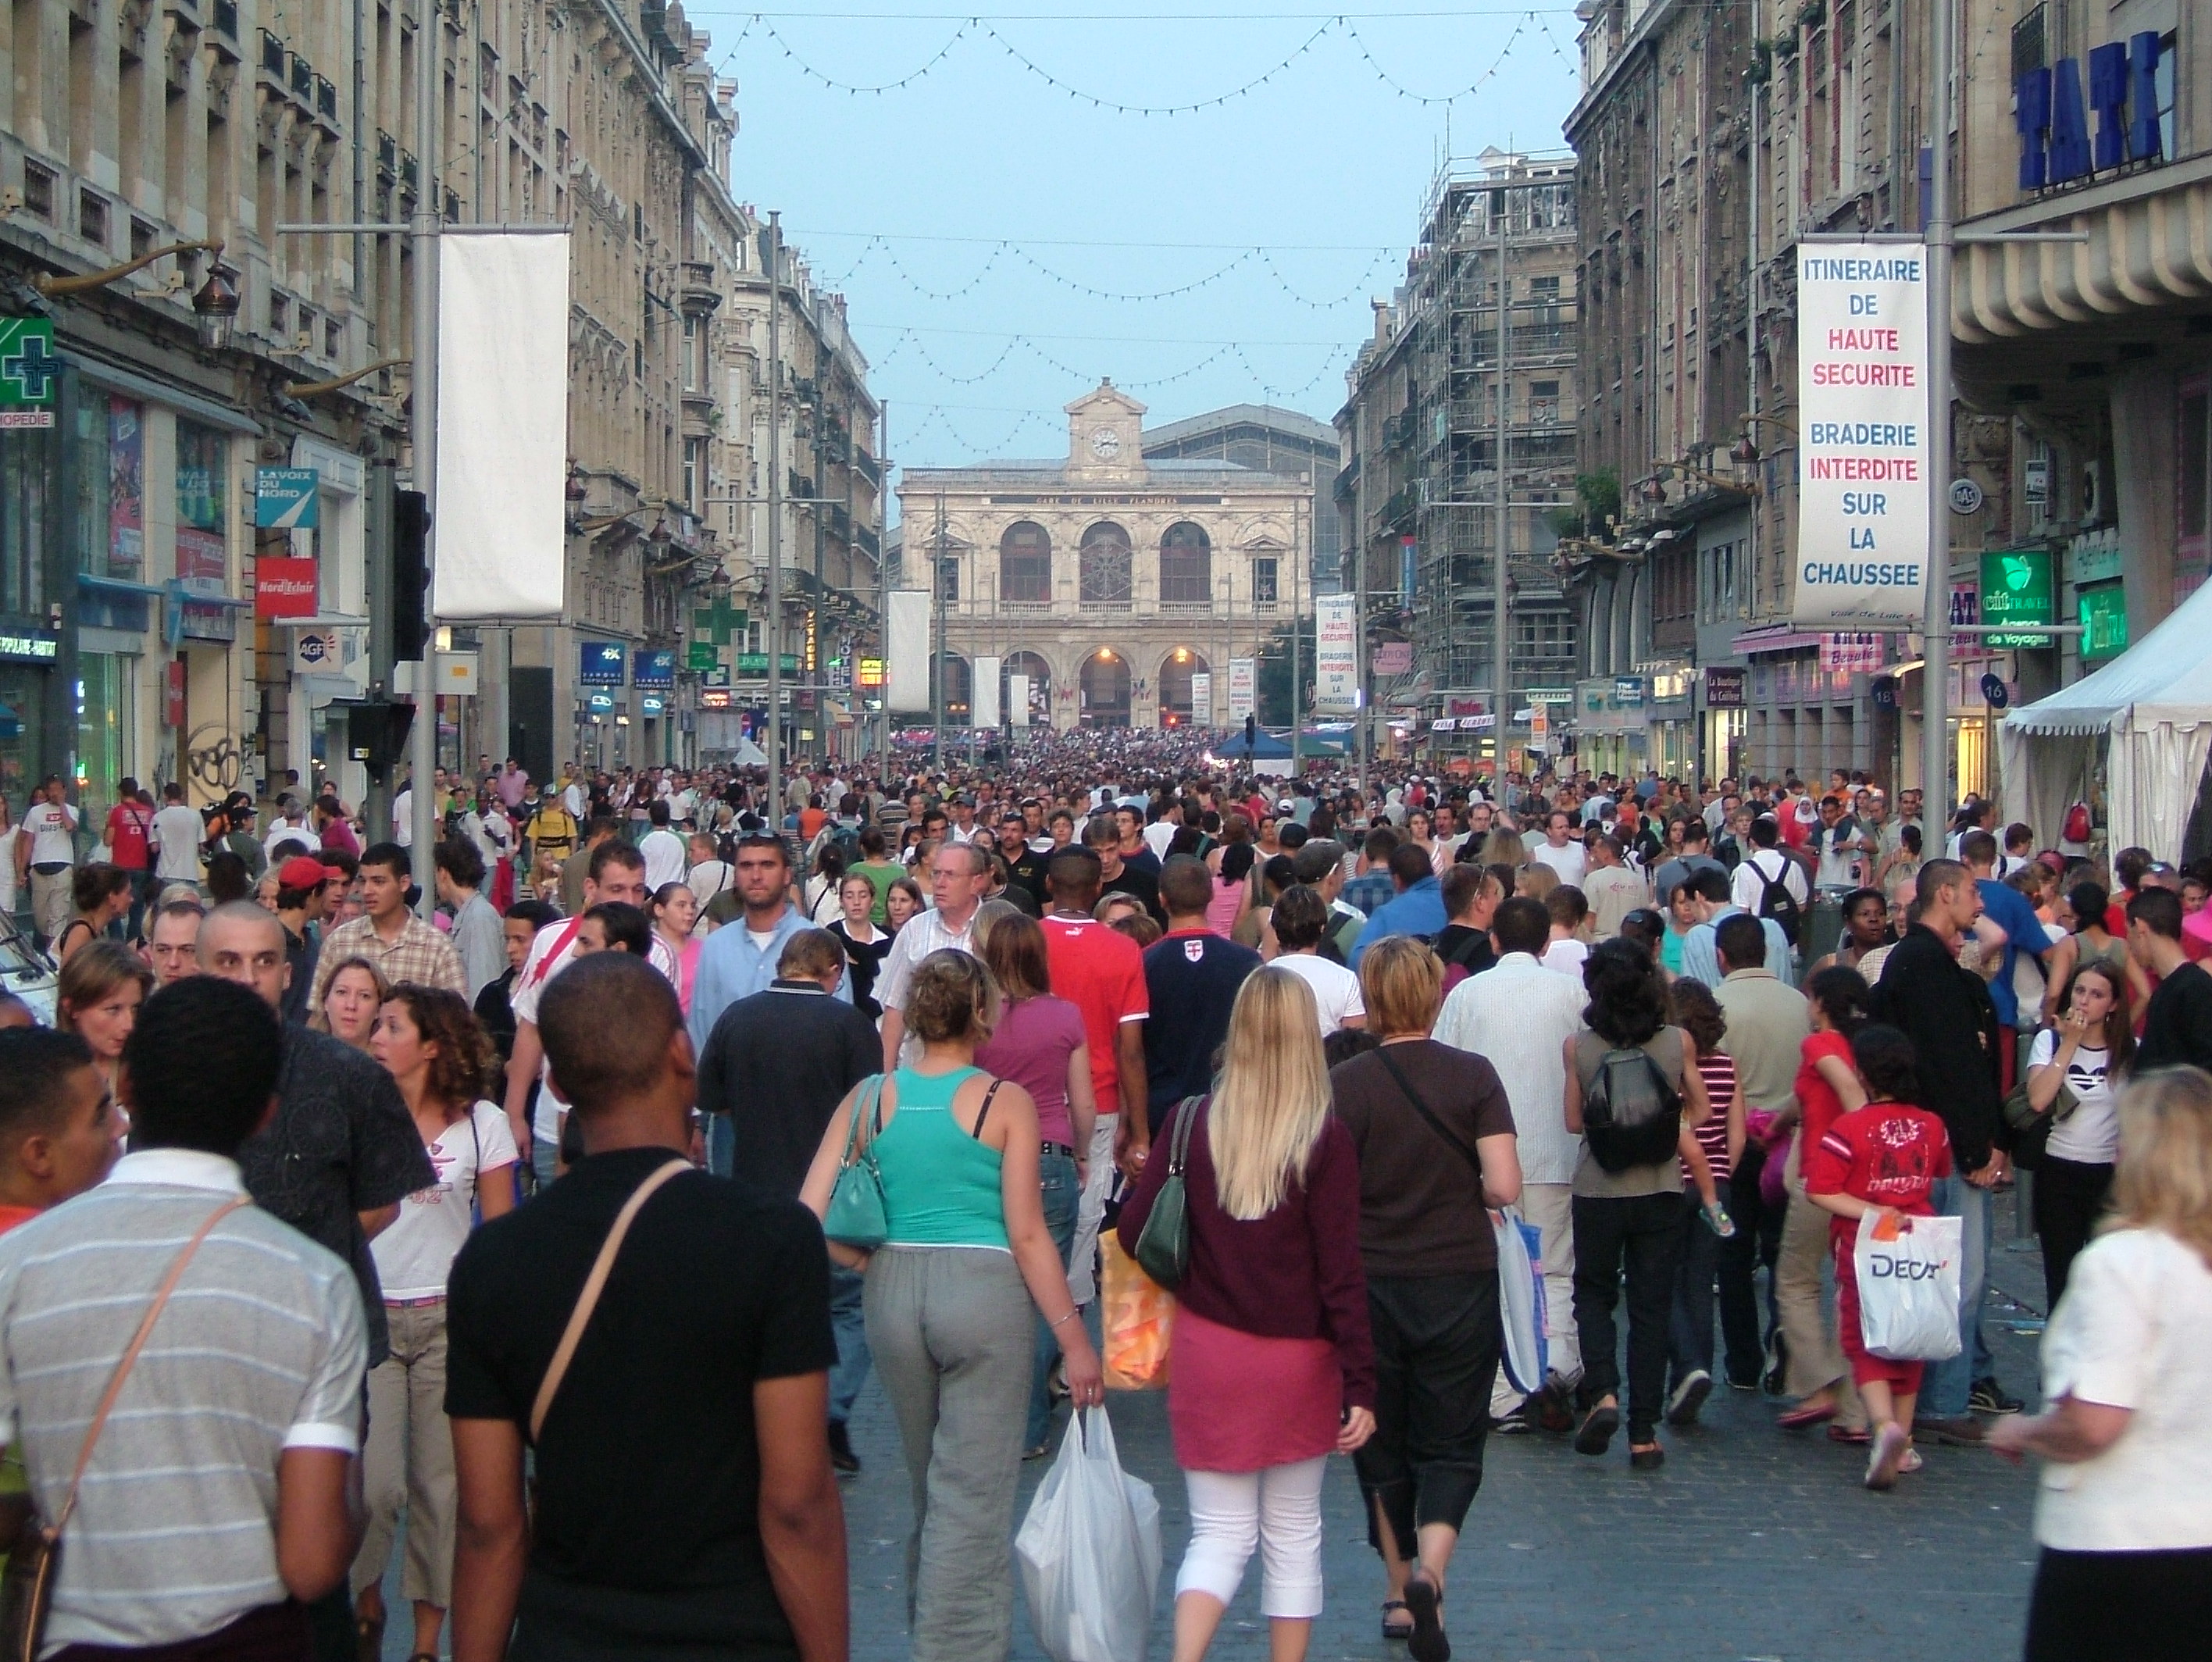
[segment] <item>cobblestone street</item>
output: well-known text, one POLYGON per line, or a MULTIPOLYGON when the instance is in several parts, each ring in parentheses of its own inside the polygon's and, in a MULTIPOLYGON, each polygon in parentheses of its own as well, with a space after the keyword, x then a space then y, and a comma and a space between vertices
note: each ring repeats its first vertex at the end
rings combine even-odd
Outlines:
MULTIPOLYGON (((1981 1451, 1927 1447, 1925 1469, 1885 1497, 1862 1489, 1863 1451, 1775 1431, 1771 1399, 1721 1389, 1709 1400, 1701 1428, 1662 1433, 1669 1453, 1662 1473, 1632 1475, 1620 1439, 1603 1461, 1577 1457, 1563 1436, 1492 1439, 1484 1487, 1455 1563, 1445 1615, 1462 1662, 1954 1662, 1968 1657, 2005 1662, 2017 1654, 2033 1561, 2033 1477, 1981 1451)), ((910 1512, 894 1425, 872 1385, 853 1428, 866 1471, 847 1487, 856 1659, 879 1662, 904 1658, 902 1548, 910 1512)), ((1328 1600, 1311 1653, 1319 1659, 1404 1658, 1377 1635, 1380 1568, 1366 1542, 1351 1462, 1334 1460, 1327 1492, 1328 1600)), ((1162 1500, 1166 1560, 1151 1654, 1156 1662, 1168 1656, 1172 1584, 1186 1532, 1184 1493, 1170 1451, 1164 1396, 1115 1394, 1109 1403, 1125 1466, 1153 1484, 1162 1500)), ((2000 1234, 1987 1327, 2006 1386, 2033 1400, 2041 1298, 2039 1261, 2032 1251, 2011 1252, 2000 1234)), ((1267 1654, 1255 1564, 1213 1653, 1241 1661, 1267 1654)), ((1017 1594, 1015 1656, 1041 1656, 1017 1594)), ((1022 1507, 1048 1462, 1026 1467, 1022 1507)))

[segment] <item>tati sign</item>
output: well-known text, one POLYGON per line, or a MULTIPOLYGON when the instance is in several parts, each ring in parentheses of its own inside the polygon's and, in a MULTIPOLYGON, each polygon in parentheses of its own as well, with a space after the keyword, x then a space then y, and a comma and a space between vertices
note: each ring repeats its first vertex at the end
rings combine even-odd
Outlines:
POLYGON ((318 582, 316 561, 312 558, 263 556, 257 559, 255 578, 255 615, 261 619, 281 619, 312 616, 317 610, 318 582))
POLYGON ((1929 579, 1930 390, 1927 383, 1928 287, 1924 247, 1916 242, 1800 244, 1798 270, 1800 433, 1802 444, 1795 617, 1799 625, 1901 626, 1920 622, 1929 579))

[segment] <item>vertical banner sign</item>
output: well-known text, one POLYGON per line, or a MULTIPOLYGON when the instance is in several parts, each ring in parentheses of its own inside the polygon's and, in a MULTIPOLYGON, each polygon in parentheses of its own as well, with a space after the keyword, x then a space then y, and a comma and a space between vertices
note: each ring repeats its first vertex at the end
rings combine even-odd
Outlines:
POLYGON ((438 263, 436 476, 432 610, 438 619, 461 620, 556 616, 564 609, 568 400, 547 393, 568 385, 569 235, 450 232, 441 238, 438 263))
POLYGON ((1025 728, 1030 723, 1030 676, 1017 672, 1007 676, 1007 699, 1010 724, 1014 729, 1025 728))
POLYGON ((885 702, 887 709, 905 712, 927 710, 933 707, 930 669, 932 620, 930 591, 924 590, 899 590, 889 594, 889 669, 885 702))
POLYGON ((1342 712, 1358 709, 1359 688, 1355 637, 1354 596, 1340 594, 1316 597, 1316 702, 1317 708, 1342 712))
POLYGON ((1899 627, 1920 622, 1929 576, 1930 389, 1927 384, 1928 288, 1924 248, 1917 243, 1801 244, 1798 251, 1799 429, 1802 445, 1795 618, 1801 627, 1830 624, 1899 627))
POLYGON ((1240 727, 1247 717, 1255 714, 1256 687, 1255 659, 1247 658, 1231 658, 1229 669, 1229 701, 1228 718, 1230 725, 1240 727))
POLYGON ((1213 718, 1212 674, 1209 671, 1199 671, 1193 674, 1191 679, 1191 719, 1194 725, 1209 727, 1214 725, 1213 718))
POLYGON ((971 725, 979 729, 997 729, 1001 722, 1000 701, 1002 659, 994 656, 978 656, 973 663, 971 725))

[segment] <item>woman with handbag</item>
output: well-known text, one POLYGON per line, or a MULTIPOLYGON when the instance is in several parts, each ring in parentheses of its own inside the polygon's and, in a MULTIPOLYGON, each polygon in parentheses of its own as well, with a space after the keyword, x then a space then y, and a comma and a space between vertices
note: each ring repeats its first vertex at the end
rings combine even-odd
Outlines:
POLYGON ((1157 1280, 1165 1276, 1178 1300, 1170 1339, 1169 1412, 1176 1456, 1188 1489, 1192 1535, 1177 1580, 1173 1662, 1196 1662, 1206 1654, 1256 1544, 1264 1558, 1261 1608, 1271 1622, 1271 1662, 1302 1662, 1322 1598, 1321 1489, 1328 1454, 1358 1451, 1375 1431, 1376 1373, 1365 1283, 1359 1256, 1360 1171, 1351 1131, 1333 1113, 1313 993, 1296 975, 1269 966, 1244 980, 1232 1009, 1221 1070, 1210 1096, 1188 1098, 1158 1131, 1155 1149, 1120 1214, 1119 1240, 1157 1280))
POLYGON ((408 1517, 402 1595, 413 1603, 411 1659, 437 1658, 445 1617, 451 1605, 458 1499, 452 1433, 443 1404, 447 1374, 447 1283, 453 1262, 467 1240, 477 1216, 496 1219, 514 1209, 517 1151, 503 1109, 483 1097, 492 1076, 492 1044, 460 994, 403 983, 382 1003, 369 1042, 370 1052, 397 1083, 438 1177, 434 1186, 405 1198, 396 1219, 371 1242, 391 1335, 391 1355, 368 1374, 369 1428, 362 1462, 368 1526, 352 1570, 356 1630, 373 1646, 386 1623, 382 1584, 404 1501, 408 1517))
MULTIPOLYGON (((2048 1308, 2056 1309, 2072 1267, 2102 1214, 2113 1181, 2120 1143, 2116 1093, 2132 1057, 2135 1040, 2125 977, 2104 961, 2091 960, 2076 967, 2062 990, 2057 1018, 2038 1033, 2031 1046, 2024 1089, 2026 1107, 2039 1118, 2014 1127, 2023 1143, 2042 1142, 2041 1152, 2033 1159, 2033 1210, 2043 1253, 2048 1308)), ((2008 1102, 2008 1119, 2017 1119, 2016 1103, 2008 1102)))
POLYGON ((913 974, 906 1008, 908 1030, 923 1046, 916 1063, 855 1086, 832 1116, 800 1198, 822 1219, 835 1261, 864 1270, 866 1340, 898 1422, 916 1510, 908 1554, 911 1654, 916 1662, 1000 1662, 1011 1647, 1013 1598, 1011 1533, 1031 1380, 1035 1319, 1041 1314, 1060 1345, 1071 1398, 1079 1408, 1103 1402, 1100 1362, 1084 1330, 1041 1204, 1037 1106, 1022 1086, 993 1078, 974 1063, 998 1016, 998 990, 985 964, 968 953, 946 949, 927 955, 913 974))
POLYGON ((1502 1338, 1498 1248, 1488 1209, 1514 1204, 1522 1190, 1516 1137, 1505 1090, 1491 1061, 1430 1037, 1442 1004, 1443 963, 1425 943, 1406 936, 1385 937, 1364 955, 1358 980, 1376 1048, 1339 1065, 1330 1074, 1336 1117, 1350 1132, 1359 1159, 1361 1249, 1376 1368, 1376 1434, 1355 1456, 1369 1517, 1369 1536, 1389 1572, 1382 1636, 1408 1641, 1413 1662, 1448 1662, 1450 1653, 1438 1616, 1448 1567, 1480 1483, 1502 1338))

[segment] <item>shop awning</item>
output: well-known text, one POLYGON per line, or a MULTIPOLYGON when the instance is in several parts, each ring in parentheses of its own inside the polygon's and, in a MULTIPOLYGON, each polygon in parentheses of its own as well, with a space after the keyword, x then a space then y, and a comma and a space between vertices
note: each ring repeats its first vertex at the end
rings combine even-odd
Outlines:
POLYGON ((2212 720, 2212 657, 2203 645, 2212 632, 2212 584, 2198 588, 2183 604, 2141 640, 2110 663, 2069 687, 2014 711, 2006 719, 2006 726, 2015 733, 2046 736, 2082 736, 2112 731, 2131 713, 2137 727, 2161 722, 2187 725, 2212 720))
POLYGON ((1819 633, 1799 630, 1794 625, 1784 623, 1761 627, 1739 634, 1731 642, 1730 652, 1736 654, 1770 652, 1817 647, 1822 637, 1819 633))

